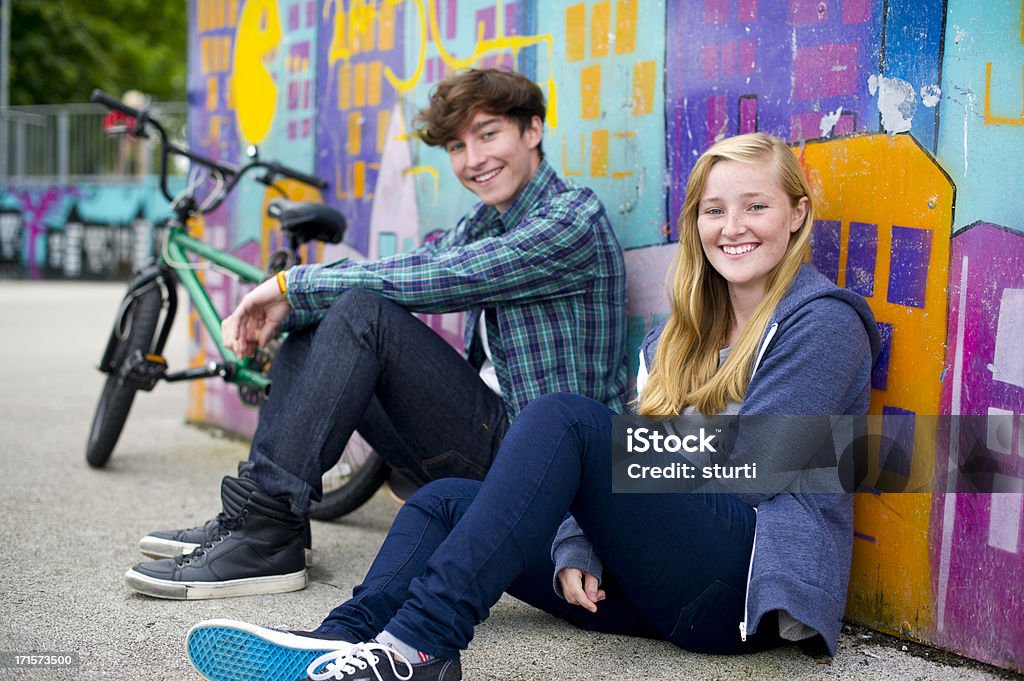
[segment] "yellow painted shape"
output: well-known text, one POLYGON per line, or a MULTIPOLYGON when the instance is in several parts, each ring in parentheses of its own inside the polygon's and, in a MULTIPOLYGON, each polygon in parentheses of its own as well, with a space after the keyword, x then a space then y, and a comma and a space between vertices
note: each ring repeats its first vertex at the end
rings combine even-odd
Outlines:
POLYGON ((281 28, 276 1, 272 0, 248 0, 243 8, 235 41, 233 60, 233 92, 239 129, 244 140, 251 144, 261 143, 269 133, 275 112, 278 90, 268 68, 269 56, 276 51, 281 41, 281 28))
MULTIPOLYGON (((271 234, 279 234, 280 223, 267 215, 267 208, 272 200, 281 198, 282 192, 288 200, 318 203, 323 203, 323 196, 318 189, 292 179, 283 178, 276 181, 273 187, 268 187, 264 190, 260 212, 262 217, 261 230, 261 262, 266 263, 269 259, 271 238, 271 234)), ((280 243, 282 241, 279 237, 276 241, 280 243)), ((311 254, 307 249, 307 258, 311 254)))
POLYGON ((581 119, 596 119, 600 117, 601 111, 601 80, 602 68, 600 64, 595 64, 582 69, 580 78, 581 94, 581 119))
POLYGON ((436 205, 439 200, 440 176, 438 169, 431 166, 423 165, 409 167, 402 171, 404 175, 410 175, 414 176, 422 174, 426 174, 432 179, 434 204, 436 205))
POLYGON ((352 98, 353 106, 358 108, 366 106, 367 84, 367 65, 364 61, 355 64, 353 71, 354 74, 352 86, 352 98))
POLYGON ((650 114, 653 110, 657 72, 657 61, 642 61, 635 64, 633 70, 632 115, 636 116, 650 114))
POLYGON ((374 107, 380 106, 382 98, 383 74, 382 63, 379 59, 369 63, 367 78, 367 86, 368 90, 367 95, 367 101, 369 106, 374 107))
MULTIPOLYGON (((877 320, 894 326, 886 391, 872 391, 871 413, 880 414, 883 405, 898 407, 926 416, 939 413, 945 351, 948 263, 953 214, 954 187, 932 158, 907 135, 870 135, 806 144, 801 158, 815 194, 818 219, 842 221, 839 284, 844 285, 850 221, 877 224, 878 232, 874 295, 867 299, 877 320), (924 309, 912 308, 887 302, 892 225, 930 230, 932 235, 924 309)), ((922 637, 928 632, 933 615, 929 542, 931 494, 858 494, 856 501, 855 531, 874 538, 874 542, 856 538, 847 613, 851 619, 894 633, 922 637)), ((936 455, 935 436, 924 428, 915 433, 914 475, 933 470, 936 455)))
POLYGON ((993 64, 989 61, 986 65, 986 74, 984 98, 984 123, 987 125, 1001 125, 1024 126, 1024 66, 1021 67, 1021 91, 1022 95, 1021 112, 1018 118, 993 116, 991 112, 991 100, 992 72, 993 64))
POLYGON ((358 111, 353 111, 348 114, 347 120, 346 153, 353 156, 361 153, 362 149, 362 134, 363 114, 358 111))
POLYGON ((339 94, 338 107, 342 111, 351 108, 352 104, 351 92, 352 90, 352 66, 347 60, 340 65, 338 75, 338 90, 339 94))
POLYGON ((636 46, 637 20, 637 0, 617 0, 615 8, 615 19, 616 23, 615 38, 615 54, 630 54, 635 52, 636 46))
POLYGON ((386 0, 379 6, 378 34, 379 51, 386 52, 394 49, 395 45, 395 3, 391 0, 386 0))
POLYGON ((606 177, 608 174, 608 167, 609 145, 610 135, 608 130, 605 129, 601 130, 594 130, 591 134, 591 153, 590 176, 595 177, 606 177))
POLYGON ((583 173, 582 169, 585 163, 584 144, 584 136, 581 132, 579 145, 580 151, 580 159, 578 168, 570 169, 569 164, 567 135, 562 138, 562 173, 563 177, 581 177, 583 173))
POLYGON ((366 190, 366 163, 363 161, 358 161, 353 164, 353 194, 354 198, 363 198, 366 190))
POLYGON ((234 27, 237 23, 237 19, 239 15, 238 10, 238 0, 232 0, 229 4, 229 11, 227 17, 228 23, 228 27, 234 27))
POLYGON ((200 39, 200 73, 204 75, 210 72, 210 65, 211 61, 210 56, 210 47, 211 39, 205 36, 200 39))
POLYGON ((209 111, 213 111, 217 110, 218 90, 219 81, 217 77, 215 76, 207 78, 206 97, 206 109, 209 111))
POLYGON ((378 155, 382 154, 385 146, 388 127, 390 123, 391 110, 387 109, 382 109, 377 112, 377 130, 376 151, 378 155))
POLYGON ((580 61, 586 57, 586 5, 582 3, 568 6, 565 11, 566 48, 566 61, 571 62, 580 61))
POLYGON ((609 55, 609 38, 611 30, 611 0, 603 0, 594 4, 591 10, 591 57, 602 57, 609 55))

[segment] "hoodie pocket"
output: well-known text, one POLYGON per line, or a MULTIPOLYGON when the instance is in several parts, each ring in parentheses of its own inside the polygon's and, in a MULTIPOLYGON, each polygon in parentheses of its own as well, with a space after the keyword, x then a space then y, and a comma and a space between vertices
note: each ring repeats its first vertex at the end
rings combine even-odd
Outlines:
POLYGON ((681 610, 669 640, 680 647, 699 652, 725 652, 735 649, 739 640, 736 622, 742 615, 744 603, 744 593, 721 581, 715 580, 703 592, 681 610))

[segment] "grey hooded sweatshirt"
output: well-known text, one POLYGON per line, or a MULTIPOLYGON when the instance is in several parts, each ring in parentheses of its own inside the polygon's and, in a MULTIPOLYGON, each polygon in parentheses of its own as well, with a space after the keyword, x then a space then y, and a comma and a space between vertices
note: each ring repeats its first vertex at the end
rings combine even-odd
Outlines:
MULTIPOLYGON (((764 334, 739 415, 802 416, 865 415, 869 404, 871 367, 880 350, 880 340, 871 310, 861 296, 835 286, 810 265, 804 265, 772 316, 764 334)), ((737 623, 742 637, 755 633, 762 616, 776 609, 821 634, 831 655, 835 654, 845 604, 851 563, 853 532, 853 502, 851 494, 806 494, 785 492, 777 494, 749 494, 735 495, 756 508, 757 520, 747 588, 744 620, 737 623)), ((601 578, 601 563, 571 517, 561 526, 551 548, 557 571, 567 567, 581 568, 601 578)), ((661 326, 651 331, 640 346, 647 366, 652 366, 661 326)), ((738 437, 734 448, 758 448, 757 456, 773 456, 764 441, 747 442, 738 437)), ((798 427, 798 420, 779 419, 779 442, 787 440, 786 427, 798 427)), ((844 435, 837 431, 836 451, 844 452, 849 442, 838 441, 844 435)))

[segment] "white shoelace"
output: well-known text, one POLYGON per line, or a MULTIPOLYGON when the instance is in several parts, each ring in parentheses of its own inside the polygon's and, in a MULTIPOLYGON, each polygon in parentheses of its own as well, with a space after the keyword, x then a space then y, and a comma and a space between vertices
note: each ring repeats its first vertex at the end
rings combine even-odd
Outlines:
POLYGON ((378 653, 388 660, 396 677, 403 681, 411 679, 413 672, 412 665, 406 658, 390 647, 374 642, 359 644, 348 650, 329 651, 312 661, 308 666, 306 672, 312 681, 341 680, 356 672, 371 668, 378 681, 384 681, 377 668, 380 660, 378 653), (408 669, 408 674, 403 676, 397 671, 396 660, 404 664, 408 669), (315 671, 323 665, 326 665, 322 671, 315 671))

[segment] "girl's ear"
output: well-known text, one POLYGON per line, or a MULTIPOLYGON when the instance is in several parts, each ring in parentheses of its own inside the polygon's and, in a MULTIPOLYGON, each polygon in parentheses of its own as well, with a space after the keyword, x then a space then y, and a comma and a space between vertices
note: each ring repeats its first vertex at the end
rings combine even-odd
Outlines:
POLYGON ((796 233, 802 225, 807 215, 809 201, 808 197, 805 196, 800 198, 793 210, 792 221, 790 229, 790 233, 796 233))

